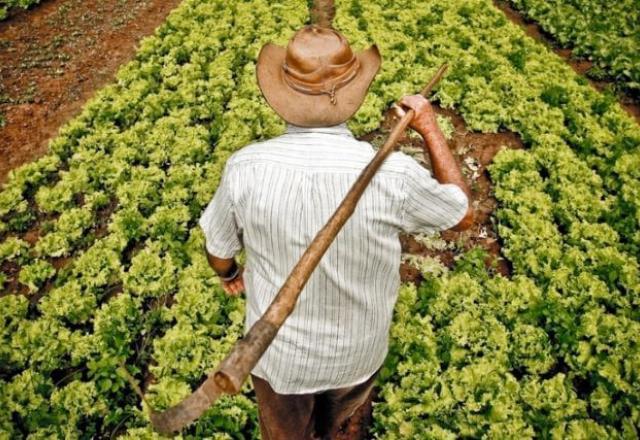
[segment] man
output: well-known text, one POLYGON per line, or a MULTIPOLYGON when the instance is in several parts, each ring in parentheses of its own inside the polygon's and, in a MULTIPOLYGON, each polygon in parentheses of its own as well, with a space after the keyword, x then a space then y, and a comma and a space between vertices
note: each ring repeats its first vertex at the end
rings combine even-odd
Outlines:
MULTIPOLYGON (((391 154, 371 181, 354 212, 332 244, 307 283, 294 310, 251 374, 258 403, 261 434, 264 439, 296 439, 333 438, 343 423, 364 403, 387 353, 389 327, 400 281, 399 274, 400 253, 399 232, 432 232, 451 228, 462 231, 473 223, 468 188, 436 122, 435 115, 428 101, 419 95, 404 97, 400 104, 417 112, 410 126, 423 136, 436 179, 413 159, 399 152, 391 154)), ((342 35, 332 29, 311 25, 297 31, 285 49, 269 43, 262 49, 257 64, 257 81, 266 100, 287 123, 285 135, 246 146, 228 159, 219 188, 199 221, 204 232, 209 262, 221 278, 225 292, 234 296, 246 290, 246 331, 263 314, 300 256, 333 212, 375 152, 369 143, 358 141, 344 123, 358 109, 381 62, 376 45, 355 55, 342 35), (246 269, 240 268, 233 258, 243 247, 246 251, 246 269)))

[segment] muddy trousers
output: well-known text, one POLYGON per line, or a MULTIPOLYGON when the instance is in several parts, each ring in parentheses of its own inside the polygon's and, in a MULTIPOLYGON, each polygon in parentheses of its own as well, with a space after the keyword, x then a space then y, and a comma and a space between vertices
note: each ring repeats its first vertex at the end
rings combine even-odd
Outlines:
POLYGON ((365 403, 373 387, 378 371, 361 384, 349 387, 329 390, 323 392, 308 394, 278 394, 271 387, 267 381, 251 374, 252 381, 257 398, 261 436, 262 440, 326 440, 333 439, 340 428, 358 408, 365 403))

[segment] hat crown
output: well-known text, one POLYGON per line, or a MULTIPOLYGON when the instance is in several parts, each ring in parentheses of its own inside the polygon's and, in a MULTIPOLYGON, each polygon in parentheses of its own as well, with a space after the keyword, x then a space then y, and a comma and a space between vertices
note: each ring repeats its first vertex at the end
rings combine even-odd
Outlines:
POLYGON ((285 61, 289 68, 294 70, 301 74, 305 74, 319 71, 328 66, 344 65, 353 60, 354 54, 346 39, 337 31, 333 29, 311 25, 307 25, 296 32, 289 42, 286 54, 285 61))
POLYGON ((317 25, 307 25, 295 32, 285 47, 270 43, 265 44, 260 51, 256 65, 256 74, 259 87, 268 104, 287 122, 304 127, 323 127, 336 125, 345 121, 354 114, 363 101, 369 86, 380 66, 381 56, 376 44, 359 52, 353 52, 345 37, 329 26, 317 25))

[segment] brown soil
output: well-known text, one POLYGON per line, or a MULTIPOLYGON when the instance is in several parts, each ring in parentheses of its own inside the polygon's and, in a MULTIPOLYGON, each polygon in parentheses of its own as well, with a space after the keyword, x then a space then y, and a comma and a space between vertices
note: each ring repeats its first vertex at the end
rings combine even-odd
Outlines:
MULTIPOLYGON (((451 120, 455 129, 448 144, 458 161, 470 185, 476 215, 474 225, 466 231, 458 232, 449 230, 441 233, 443 239, 456 245, 453 249, 441 251, 429 250, 410 235, 401 235, 402 251, 409 254, 436 257, 447 267, 452 267, 456 256, 474 247, 479 246, 487 250, 490 256, 486 262, 488 267, 495 265, 495 270, 506 277, 512 272, 509 263, 502 255, 500 243, 491 214, 496 209, 496 201, 492 194, 492 186, 487 169, 493 158, 502 146, 516 149, 523 148, 522 142, 517 134, 507 131, 492 134, 478 133, 469 131, 462 117, 454 111, 433 104, 435 111, 451 120)), ((393 123, 393 117, 388 113, 380 129, 365 135, 359 138, 375 144, 386 138, 393 123)), ((399 142, 400 148, 404 151, 419 151, 417 159, 421 159, 424 142, 421 138, 409 135, 409 129, 399 142)), ((402 280, 419 283, 421 279, 420 270, 403 262, 400 269, 402 280)))
MULTIPOLYGON (((585 77, 596 90, 601 91, 614 84, 614 81, 600 80, 595 80, 588 77, 588 72, 593 67, 593 62, 586 59, 573 57, 571 48, 559 48, 559 44, 552 35, 546 32, 535 22, 527 18, 521 13, 512 7, 509 2, 502 0, 494 0, 494 5, 503 12, 508 19, 522 28, 526 34, 544 44, 551 50, 564 59, 576 73, 585 77)), ((618 92, 618 99, 620 104, 636 122, 640 124, 640 102, 636 99, 621 92, 618 92)))
POLYGON ((5 182, 8 171, 39 157, 47 151, 48 141, 55 136, 60 126, 79 112, 83 105, 95 91, 112 80, 119 66, 133 58, 140 38, 151 34, 164 20, 169 12, 179 4, 180 0, 47 0, 29 10, 11 10, 10 17, 0 23, 0 117, 5 117, 4 126, 0 128, 0 183, 5 182))

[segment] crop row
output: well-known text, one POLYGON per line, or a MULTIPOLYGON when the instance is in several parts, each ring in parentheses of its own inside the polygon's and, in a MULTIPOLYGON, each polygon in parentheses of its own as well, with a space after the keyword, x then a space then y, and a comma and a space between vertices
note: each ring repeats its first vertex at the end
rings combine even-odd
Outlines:
POLYGON ((539 23, 542 28, 553 36, 564 47, 572 47, 574 56, 591 59, 597 67, 588 73, 596 78, 606 78, 611 79, 636 96, 640 96, 640 55, 638 51, 640 44, 640 9, 634 0, 625 0, 613 2, 607 2, 600 0, 582 0, 578 2, 570 0, 551 2, 540 0, 510 0, 513 5, 527 16, 539 23))

